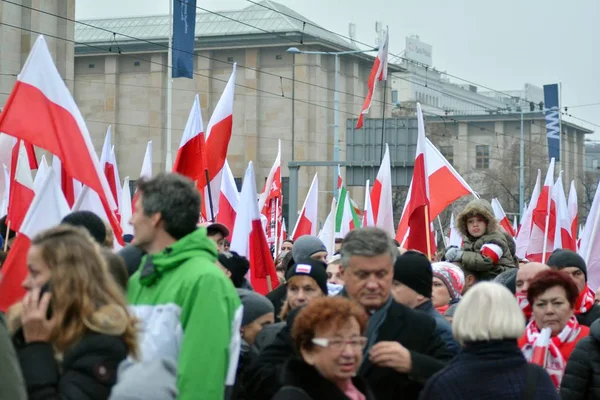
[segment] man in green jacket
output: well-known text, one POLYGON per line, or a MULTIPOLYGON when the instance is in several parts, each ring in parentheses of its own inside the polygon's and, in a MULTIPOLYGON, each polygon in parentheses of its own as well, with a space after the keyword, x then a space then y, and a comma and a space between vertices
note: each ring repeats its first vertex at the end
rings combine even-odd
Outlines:
POLYGON ((169 358, 177 361, 178 370, 177 383, 180 400, 193 399, 224 399, 226 386, 233 386, 241 341, 239 333, 242 315, 242 309, 239 298, 231 282, 215 263, 218 255, 214 242, 207 238, 206 228, 197 228, 200 206, 200 198, 194 184, 188 179, 176 174, 161 174, 138 185, 139 194, 134 205, 135 209, 131 221, 135 231, 133 243, 146 252, 139 269, 129 280, 127 292, 128 301, 134 313, 141 320, 140 337, 140 354, 144 361, 169 358))

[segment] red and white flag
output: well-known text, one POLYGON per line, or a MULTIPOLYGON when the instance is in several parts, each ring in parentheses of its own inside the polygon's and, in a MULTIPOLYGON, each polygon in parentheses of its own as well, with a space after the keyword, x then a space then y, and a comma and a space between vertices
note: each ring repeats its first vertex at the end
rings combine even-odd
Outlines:
POLYGON ((134 233, 133 226, 129 223, 132 215, 132 200, 130 186, 130 177, 125 177, 123 185, 121 192, 121 196, 119 210, 121 217, 120 223, 123 235, 133 235, 134 233))
POLYGON ((82 184, 67 173, 66 169, 62 167, 62 163, 60 159, 54 154, 52 161, 52 165, 51 167, 54 172, 54 175, 57 182, 62 189, 69 206, 73 206, 73 205, 79 196, 82 190, 82 184))
POLYGON ((292 233, 292 238, 295 242, 300 236, 309 235, 316 236, 318 231, 318 178, 318 174, 315 174, 301 210, 295 227, 292 233))
POLYGON ((449 237, 448 246, 452 246, 460 248, 462 247, 464 239, 462 234, 461 233, 456 227, 454 214, 451 215, 450 226, 450 230, 449 237))
POLYGON ((553 237, 554 250, 559 249, 568 249, 576 252, 576 237, 571 237, 571 222, 569 218, 569 212, 562 182, 562 170, 552 189, 551 200, 556 211, 556 225, 554 239, 553 237))
POLYGON ((41 187, 46 177, 50 170, 49 164, 47 162, 45 155, 42 155, 41 159, 39 163, 39 166, 34 179, 34 191, 37 193, 41 187))
POLYGON ((282 193, 281 166, 281 140, 278 141, 278 153, 269 173, 262 192, 259 197, 258 205, 262 215, 266 217, 267 221, 267 227, 266 231, 267 239, 269 244, 278 243, 276 236, 280 235, 281 231, 283 198, 282 193))
POLYGON ((586 263, 588 272, 588 285, 592 288, 600 288, 600 183, 596 190, 590 211, 587 218, 583 232, 580 236, 581 240, 579 253, 584 259, 586 263))
POLYGON ((554 247, 554 240, 556 225, 556 210, 551 201, 551 191, 554 184, 554 171, 555 161, 552 157, 546 176, 545 181, 532 214, 532 220, 531 233, 526 258, 531 261, 535 261, 545 263, 554 247))
POLYGON ((240 196, 231 170, 227 161, 225 161, 223 172, 224 170, 219 199, 219 213, 217 216, 216 221, 224 225, 229 229, 230 233, 229 237, 226 239, 231 241, 235 228, 235 223, 238 207, 239 209, 240 196))
POLYGON ((273 260, 261 222, 260 215, 256 198, 256 187, 255 176, 252 162, 250 162, 244 177, 240 199, 240 203, 235 223, 235 229, 231 243, 231 250, 239 254, 248 258, 250 265, 250 282, 256 292, 265 295, 278 286, 279 282, 273 260))
POLYGON ((516 235, 518 231, 519 228, 518 223, 517 216, 515 215, 513 220, 513 224, 512 226, 514 234, 513 237, 516 237, 516 235))
MULTIPOLYGON (((2 197, 2 203, 0 211, 0 215, 7 215, 8 211, 8 207, 10 196, 10 174, 9 169, 6 165, 2 164, 3 170, 3 176, 5 184, 4 185, 4 189, 2 197)), ((35 186, 35 180, 34 182, 34 190, 37 194, 38 189, 35 186)))
POLYGON ((142 178, 147 179, 151 179, 153 174, 152 162, 153 152, 152 141, 148 141, 143 161, 140 173, 140 179, 142 178))
MULTIPOLYGON (((206 131, 206 164, 208 168, 212 199, 214 216, 218 215, 218 203, 224 164, 226 159, 228 146, 232 135, 233 113, 233 107, 235 91, 236 73, 236 64, 234 63, 232 73, 218 102, 209 121, 206 131)), ((208 190, 205 177, 201 177, 197 183, 198 189, 202 188, 201 192, 203 196, 202 209, 203 216, 206 220, 210 220, 210 214, 208 198, 208 190)))
POLYGON ((0 131, 48 151, 62 160, 66 174, 88 186, 98 194, 109 217, 110 223, 117 237, 121 238, 121 230, 114 212, 116 205, 110 194, 110 188, 101 167, 83 118, 65 84, 55 66, 43 36, 39 36, 30 53, 0 116, 0 131))
POLYGON ((541 329, 541 330, 534 344, 531 358, 530 363, 538 365, 545 369, 546 363, 547 354, 549 349, 551 334, 551 328, 548 327, 541 329))
MULTIPOLYGON (((428 180, 430 195, 430 214, 432 219, 435 219, 445 208, 458 199, 470 194, 477 198, 478 195, 445 158, 437 148, 426 137, 426 143, 428 180)), ((406 206, 410 200, 410 187, 404 209, 397 229, 396 240, 404 247, 408 234, 408 216, 406 213, 406 206)))
POLYGON ((335 228, 336 213, 337 203, 334 196, 332 200, 330 212, 327 217, 323 226, 317 236, 325 246, 328 254, 335 254, 335 241, 336 237, 335 228))
POLYGON ((282 247, 283 241, 287 239, 287 230, 285 220, 285 218, 282 218, 282 225, 280 238, 279 243, 279 247, 277 248, 281 249, 282 247))
POLYGON ((196 93, 184 130, 173 168, 173 172, 176 172, 189 178, 195 182, 200 192, 203 193, 203 186, 198 186, 205 182, 205 171, 207 168, 206 161, 206 147, 204 127, 201 111, 199 97, 196 93))
POLYGON ((541 189, 541 172, 539 169, 537 173, 536 183, 532 191, 529 206, 525 206, 523 215, 521 219, 521 224, 515 240, 516 246, 516 254, 518 258, 526 258, 529 241, 531 234, 533 213, 539 197, 541 189))
POLYGON ((373 212, 373 219, 376 226, 386 231, 392 239, 394 236, 394 229, 393 212, 392 193, 391 170, 391 165, 389 149, 388 145, 386 144, 385 152, 375 181, 371 193, 371 204, 373 212))
POLYGON ((370 180, 366 180, 365 193, 364 208, 362 218, 362 227, 370 227, 375 226, 374 218, 373 213, 371 202, 370 187, 370 180))
POLYGON ((10 187, 10 193, 9 198, 7 220, 11 230, 19 231, 20 227, 34 197, 34 186, 27 152, 24 143, 20 140, 18 146, 18 152, 16 160, 16 165, 11 174, 12 176, 10 187))
POLYGON ((575 182, 576 181, 572 180, 570 186, 567 209, 568 207, 568 214, 570 226, 570 230, 571 236, 575 242, 577 242, 578 236, 578 228, 579 224, 578 219, 578 202, 576 190, 575 182))
POLYGON ((56 183, 53 171, 50 170, 39 192, 37 192, 25 217, 2 269, 3 277, 0 281, 0 311, 5 312, 12 305, 20 300, 25 293, 22 283, 27 275, 27 256, 31 243, 31 239, 41 232, 59 224, 64 216, 71 212, 60 188, 56 183))
POLYGON ((514 237, 516 233, 513 228, 510 221, 506 215, 498 199, 494 197, 491 202, 491 205, 496 219, 499 223, 502 228, 513 237, 514 237))
POLYGON ((100 164, 103 169, 116 204, 117 204, 117 212, 119 208, 121 196, 121 184, 118 172, 115 154, 114 153, 114 147, 112 143, 112 129, 110 125, 107 130, 104 142, 100 159, 100 164))
POLYGON ((357 122, 356 129, 362 128, 364 123, 364 116, 367 115, 371 106, 375 87, 377 81, 387 81, 388 65, 388 57, 389 35, 387 28, 382 45, 379 48, 377 56, 375 60, 368 79, 368 91, 357 122))

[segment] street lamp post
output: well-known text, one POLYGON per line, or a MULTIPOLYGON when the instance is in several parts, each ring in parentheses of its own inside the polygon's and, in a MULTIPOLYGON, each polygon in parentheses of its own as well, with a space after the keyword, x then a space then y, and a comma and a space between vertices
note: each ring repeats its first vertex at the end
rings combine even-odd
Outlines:
MULTIPOLYGON (((339 135, 339 120, 340 118, 339 113, 340 109, 339 104, 339 71, 340 65, 339 60, 339 56, 344 55, 364 53, 375 51, 378 51, 378 48, 366 50, 340 51, 338 52, 316 51, 302 51, 295 47, 289 47, 286 52, 296 55, 297 54, 333 55, 335 57, 334 84, 334 140, 333 161, 340 162, 339 135)), ((337 178, 337 169, 333 168, 333 193, 335 198, 338 199, 337 178)))

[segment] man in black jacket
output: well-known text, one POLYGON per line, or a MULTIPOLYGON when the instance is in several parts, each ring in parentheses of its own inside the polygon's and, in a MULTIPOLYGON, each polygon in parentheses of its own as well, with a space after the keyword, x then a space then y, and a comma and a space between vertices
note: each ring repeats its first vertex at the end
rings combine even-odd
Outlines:
POLYGON ((395 302, 390 294, 393 277, 393 267, 398 253, 395 245, 383 230, 376 228, 362 228, 350 232, 343 241, 341 251, 341 261, 345 283, 345 294, 352 300, 362 305, 370 315, 367 331, 368 342, 364 352, 365 356, 359 372, 368 382, 378 400, 395 399, 417 399, 427 379, 444 367, 452 357, 444 342, 436 331, 436 324, 433 318, 395 302))

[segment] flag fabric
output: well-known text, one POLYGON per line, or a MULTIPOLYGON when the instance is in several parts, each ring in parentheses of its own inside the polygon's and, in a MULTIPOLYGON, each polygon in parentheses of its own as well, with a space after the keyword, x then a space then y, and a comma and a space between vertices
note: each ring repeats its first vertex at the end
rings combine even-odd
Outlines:
POLYGON ((39 163, 39 166, 34 179, 34 191, 37 193, 41 187, 46 176, 49 172, 50 168, 45 156, 43 154, 39 163))
POLYGON ((318 174, 316 173, 314 177, 301 210, 295 227, 292 233, 292 238, 295 242, 300 236, 308 235, 317 236, 318 218, 318 174))
POLYGON ((389 35, 387 28, 384 39, 384 40, 379 49, 367 82, 368 88, 367 95, 364 102, 357 122, 356 129, 362 129, 364 122, 364 116, 367 115, 371 106, 375 87, 377 81, 387 81, 388 65, 388 57, 389 35))
POLYGON ((579 223, 578 218, 578 202, 576 188, 574 179, 572 180, 570 186, 568 201, 567 208, 568 206, 568 212, 569 222, 571 237, 576 243, 578 239, 578 227, 579 223))
POLYGON ((117 207, 117 213, 119 208, 121 196, 121 185, 114 151, 114 147, 112 143, 112 129, 110 125, 107 130, 104 142, 100 159, 100 164, 103 170, 107 180, 117 207))
POLYGON ((339 165, 338 168, 338 189, 339 197, 337 203, 335 215, 335 238, 343 238, 351 231, 360 227, 360 219, 351 203, 348 191, 343 182, 339 165))
POLYGON ((88 186, 98 193, 109 217, 109 221, 117 237, 121 237, 121 230, 114 212, 116 205, 110 195, 110 188, 102 170, 88 131, 82 116, 66 86, 55 66, 43 36, 39 35, 19 75, 11 93, 0 115, 0 131, 48 151, 58 157, 62 162, 66 174, 88 186))
POLYGON ((172 58, 172 78, 178 78, 183 77, 193 79, 195 29, 196 15, 196 0, 175 0, 173 4, 172 58))
POLYGON ((555 160, 551 159, 544 183, 532 214, 533 221, 526 258, 530 260, 544 263, 552 252, 556 226, 556 210, 551 201, 551 191, 554 184, 554 174, 555 160))
POLYGON ((450 230, 449 237, 448 246, 452 246, 460 248, 462 248, 463 243, 464 239, 462 235, 455 225, 455 219, 454 214, 451 215, 450 226, 450 230))
MULTIPOLYGON (((2 203, 0 213, 2 216, 7 215, 8 211, 8 207, 10 196, 10 175, 9 168, 3 164, 3 171, 4 181, 7 183, 4 185, 4 189, 2 197, 2 203)), ((37 193, 38 190, 35 187, 35 181, 34 183, 34 191, 37 193)))
POLYGON ((327 250, 327 254, 332 255, 335 253, 335 242, 336 234, 335 230, 336 216, 337 203, 334 196, 332 200, 330 212, 328 215, 322 228, 317 236, 325 246, 327 250))
POLYGON ((145 179, 151 179, 153 174, 152 161, 153 149, 152 145, 152 141, 148 141, 147 144, 145 153, 140 173, 140 179, 144 178, 145 179))
POLYGON ((229 230, 230 234, 226 239, 231 241, 232 239, 235 227, 235 222, 239 205, 240 199, 232 172, 227 161, 225 161, 224 168, 224 175, 222 181, 219 198, 219 213, 217 216, 216 221, 226 226, 229 230))
POLYGON ((365 193, 364 208, 362 216, 362 227, 370 227, 375 226, 373 212, 371 203, 371 199, 369 185, 370 187, 370 180, 366 180, 365 193))
POLYGON ((201 193, 203 189, 202 182, 205 182, 205 173, 207 159, 204 126, 201 111, 199 96, 196 94, 187 120, 173 167, 173 171, 185 176, 195 182, 201 193))
POLYGON ((34 186, 27 151, 24 143, 20 140, 17 148, 18 152, 16 159, 16 164, 10 186, 10 191, 7 216, 7 222, 12 230, 19 231, 26 214, 34 197, 34 186))
POLYGON ((130 177, 125 177, 123 185, 121 195, 119 210, 121 217, 120 223, 123 235, 133 235, 134 233, 133 226, 129 223, 132 215, 132 200, 130 186, 130 177))
POLYGON ((267 227, 266 231, 268 243, 271 244, 278 243, 278 239, 274 236, 279 236, 281 232, 283 198, 282 193, 281 166, 281 139, 278 142, 278 152, 275 160, 270 170, 264 185, 262 192, 259 197, 258 204, 261 214, 267 218, 267 227))
POLYGON ((520 258, 526 258, 532 227, 533 213, 539 197, 541 189, 541 172, 539 169, 537 173, 536 183, 532 192, 529 205, 524 208, 524 212, 521 220, 521 224, 515 240, 516 246, 516 255, 520 258))
POLYGON ((393 214, 392 193, 391 170, 391 163, 389 149, 388 145, 386 144, 385 152, 375 181, 371 193, 371 204, 373 212, 373 219, 376 226, 386 231, 392 239, 394 236, 394 225, 393 214))
POLYGON ((513 237, 514 237, 516 233, 513 228, 510 221, 506 215, 498 199, 494 197, 491 202, 491 205, 496 219, 499 223, 502 228, 513 237))
POLYGON ((544 85, 544 110, 546 123, 548 146, 548 152, 550 161, 553 157, 556 161, 560 161, 560 116, 559 93, 559 88, 558 84, 553 84, 549 85, 544 85))
POLYGON ((553 249, 568 249, 576 252, 576 237, 571 237, 571 222, 569 218, 569 213, 563 185, 562 184, 562 170, 552 189, 551 200, 556 211, 556 221, 555 234, 553 240, 553 249))
POLYGON ((54 154, 52 162, 52 169, 53 169, 55 178, 62 189, 69 206, 73 206, 73 205, 80 194, 82 189, 82 184, 67 173, 66 169, 62 167, 62 163, 60 159, 54 154))
POLYGON ((27 256, 32 239, 39 233, 61 223, 62 218, 71 212, 64 196, 56 182, 53 171, 49 170, 40 191, 36 193, 19 231, 12 245, 2 269, 3 277, 0 281, 0 311, 5 312, 13 304, 20 300, 25 293, 22 283, 27 275, 27 256))
POLYGON ((272 257, 261 222, 260 215, 256 198, 256 185, 253 164, 254 163, 250 162, 245 174, 243 181, 239 207, 235 222, 235 229, 231 243, 231 250, 236 252, 242 256, 248 258, 250 265, 250 282, 256 292, 265 295, 273 289, 278 286, 279 282, 272 257))
POLYGON ((581 240, 579 253, 584 259, 586 263, 588 272, 588 285, 593 288, 600 288, 600 236, 599 232, 600 224, 600 183, 597 187, 583 232, 580 236, 581 240))
POLYGON ((517 217, 515 214, 513 221, 513 230, 514 234, 513 237, 517 237, 516 236, 518 232, 519 228, 517 217))
POLYGON ((431 258, 432 254, 432 244, 431 229, 431 220, 429 208, 429 188, 426 155, 425 130, 421 107, 417 102, 417 110, 418 132, 415 161, 414 164, 412 181, 410 187, 410 200, 407 206, 409 232, 406 244, 407 249, 420 251, 431 258))
MULTIPOLYGON (((431 218, 435 219, 443 210, 459 198, 470 194, 477 198, 477 194, 463 178, 458 173, 435 146, 426 138, 426 143, 428 180, 430 195, 430 212, 431 218)), ((410 196, 411 188, 409 190, 402 215, 398 225, 396 236, 396 240, 404 246, 408 233, 408 216, 406 213, 406 206, 410 200, 410 196)))

